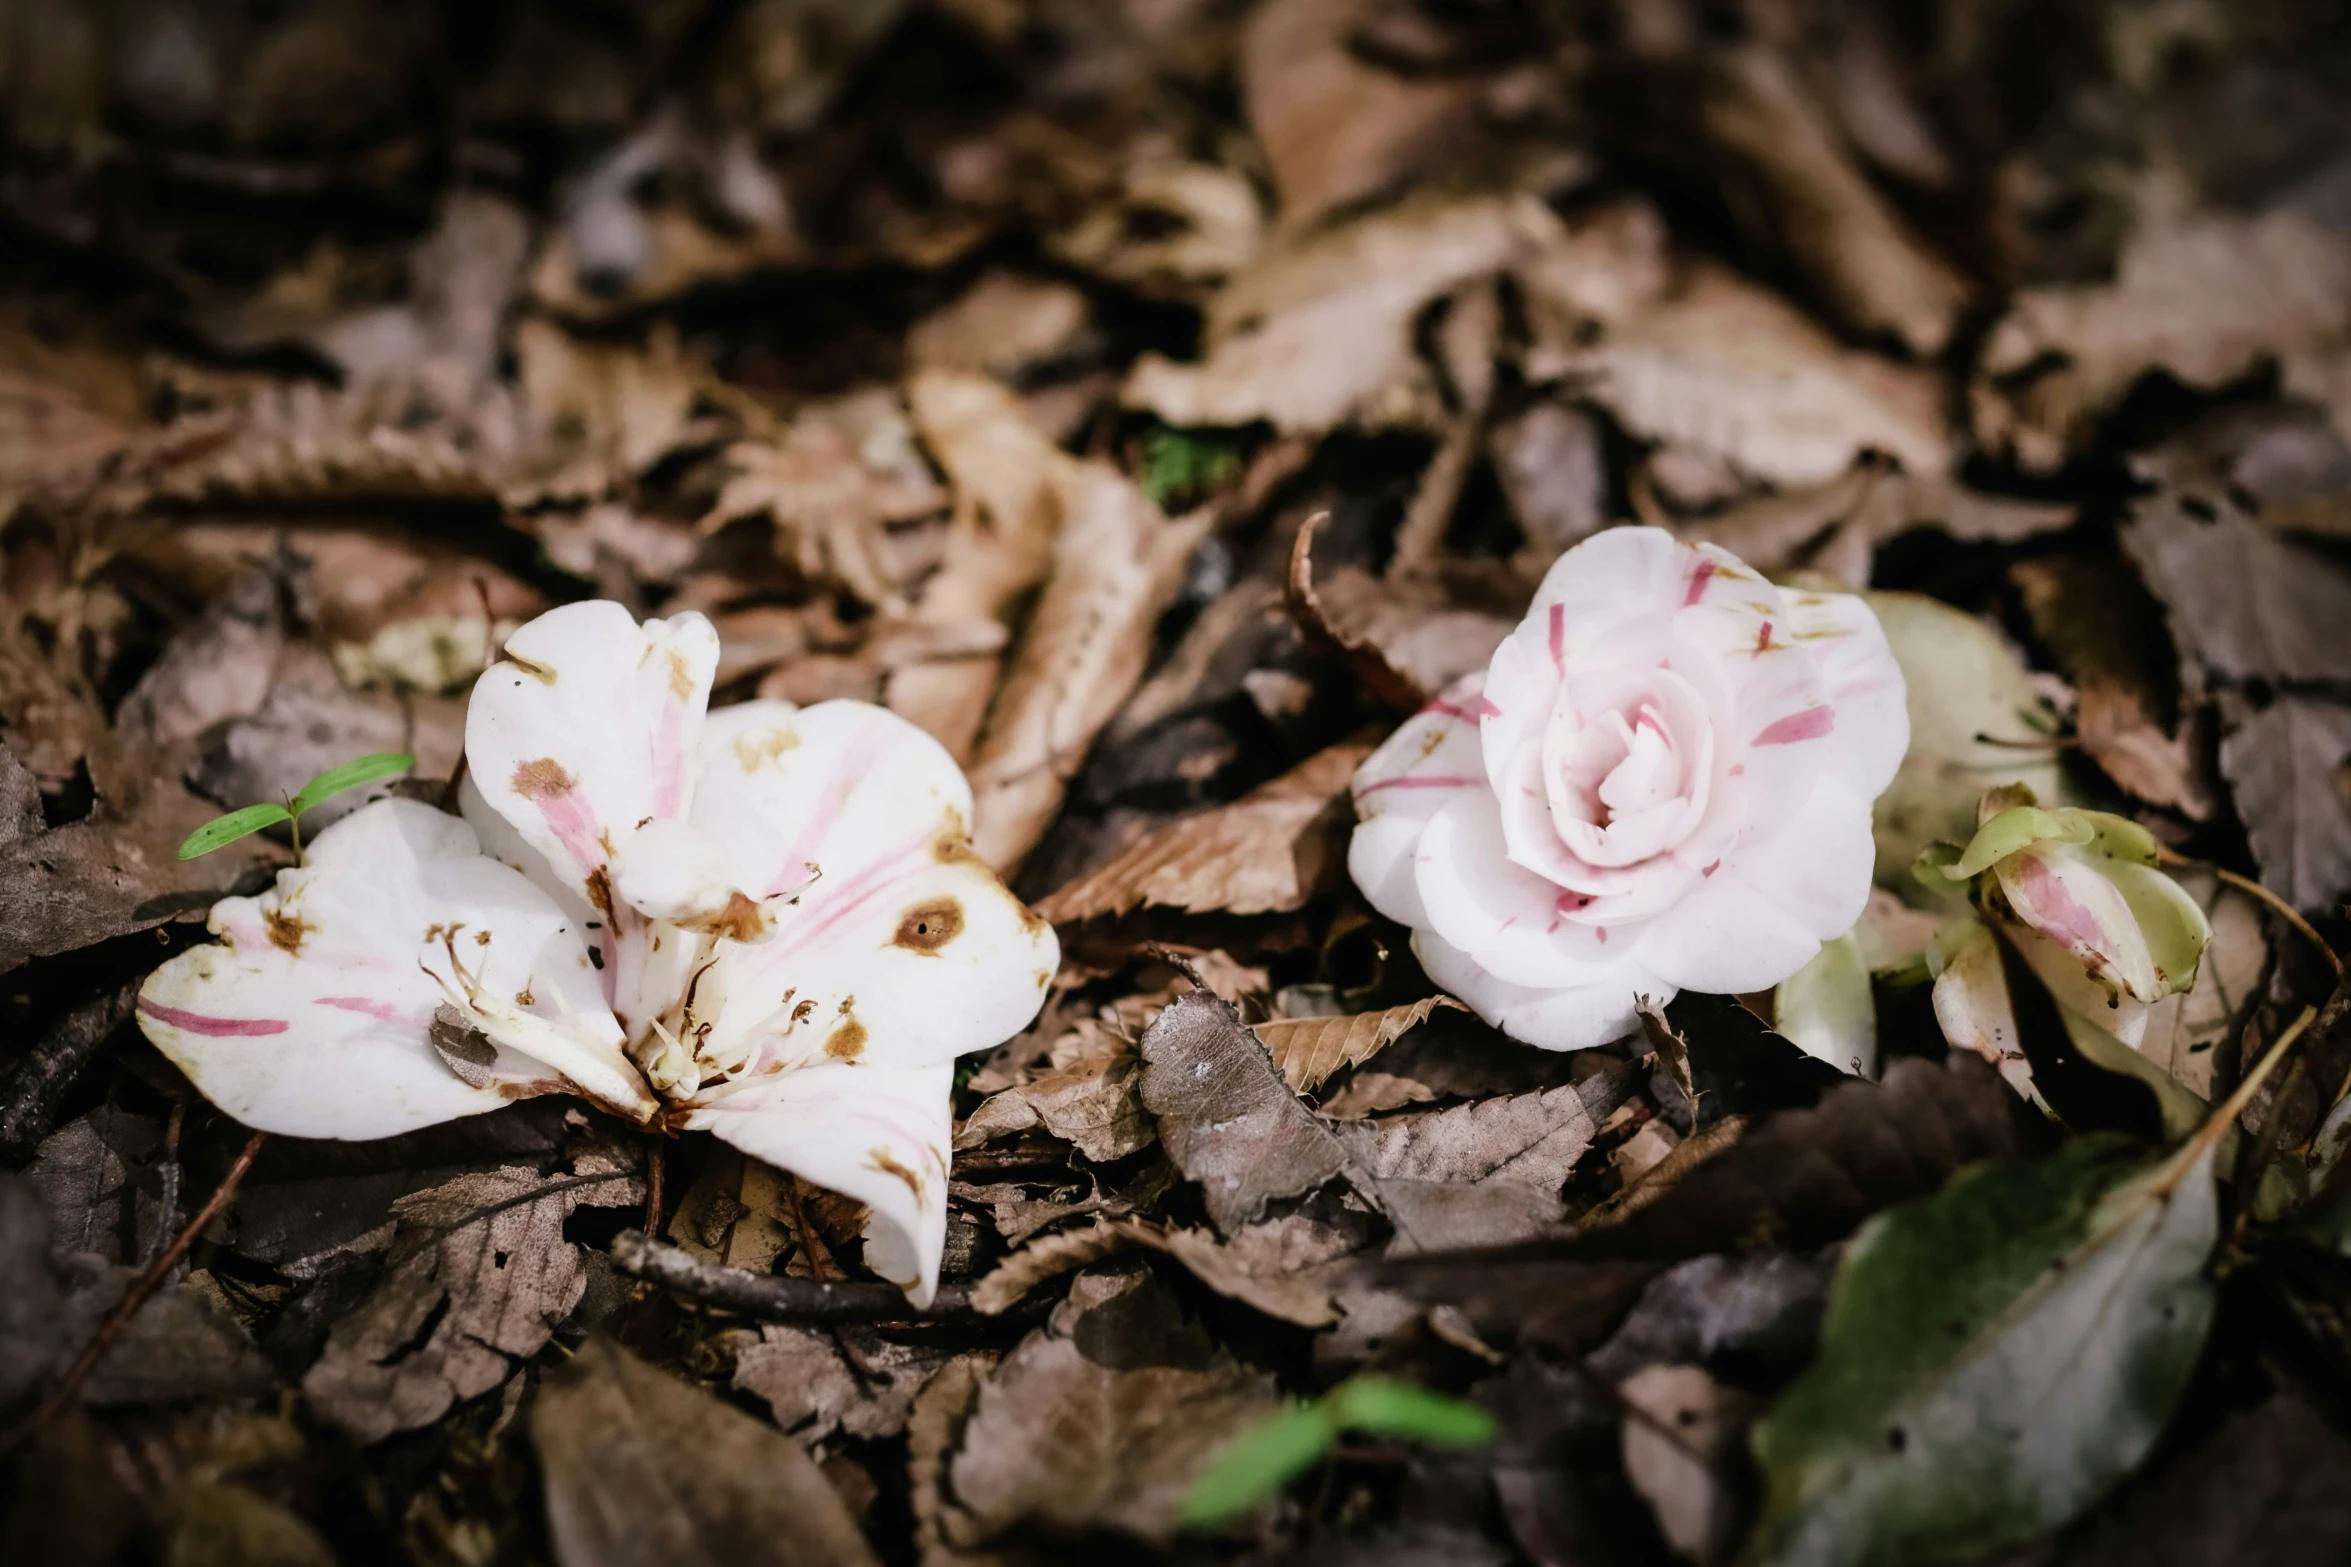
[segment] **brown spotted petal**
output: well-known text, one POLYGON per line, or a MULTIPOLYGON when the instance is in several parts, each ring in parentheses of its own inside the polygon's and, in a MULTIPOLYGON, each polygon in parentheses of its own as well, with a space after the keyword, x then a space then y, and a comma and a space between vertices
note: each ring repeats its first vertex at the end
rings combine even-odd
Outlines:
POLYGON ((688 1129, 707 1130, 769 1164, 867 1204, 865 1262, 873 1271, 904 1288, 915 1305, 927 1307, 935 1290, 945 1235, 947 1169, 950 1156, 952 1067, 945 1065, 894 1069, 832 1061, 747 1082, 712 1097, 687 1120, 688 1129))
POLYGON ((369 805, 318 835, 303 867, 282 871, 270 892, 217 904, 209 924, 221 943, 193 948, 162 966, 143 986, 138 1012, 145 1034, 221 1109, 254 1128, 292 1136, 350 1139, 383 1137, 496 1108, 514 1098, 551 1091, 579 1091, 632 1115, 650 1112, 652 1102, 620 1051, 620 1029, 605 1005, 579 922, 519 872, 480 853, 470 826, 419 803, 394 799, 369 805), (454 1069, 432 1038, 437 1013, 458 1012, 465 1070, 454 1069))

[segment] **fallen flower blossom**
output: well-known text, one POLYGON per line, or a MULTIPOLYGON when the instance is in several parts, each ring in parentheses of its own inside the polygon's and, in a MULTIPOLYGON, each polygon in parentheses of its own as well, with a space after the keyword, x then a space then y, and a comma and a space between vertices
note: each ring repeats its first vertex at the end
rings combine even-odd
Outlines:
POLYGON ((639 624, 616 603, 560 607, 522 627, 474 688, 460 818, 405 799, 376 802, 324 832, 269 893, 218 903, 209 926, 223 941, 179 954, 148 979, 138 1002, 144 1032, 223 1110, 257 1129, 307 1138, 382 1138, 542 1093, 573 1092, 649 1127, 710 1131, 756 1157, 869 1205, 867 1263, 924 1305, 934 1292, 944 1237, 953 1058, 1003 1041, 1034 1016, 1058 962, 1057 940, 968 849, 972 794, 947 752, 907 720, 861 702, 752 702, 705 713, 719 640, 699 614, 639 624))
POLYGON ((1872 612, 1857 596, 1781 591, 1718 546, 1682 543, 1660 529, 1626 527, 1599 534, 1561 556, 1486 670, 1460 679, 1396 732, 1356 773, 1350 871, 1376 909, 1414 929, 1414 948, 1431 977, 1513 1038, 1555 1050, 1598 1046, 1633 1029, 1638 1001, 1663 1002, 1682 989, 1731 994, 1771 988, 1859 918, 1872 882, 1871 806, 1902 760, 1909 735, 1903 678, 1872 612))

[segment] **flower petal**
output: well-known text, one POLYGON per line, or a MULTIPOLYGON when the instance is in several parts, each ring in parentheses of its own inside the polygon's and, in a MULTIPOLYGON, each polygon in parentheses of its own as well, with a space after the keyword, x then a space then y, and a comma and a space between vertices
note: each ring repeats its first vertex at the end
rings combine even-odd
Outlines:
POLYGON ((686 1127, 709 1132, 763 1161, 868 1205, 865 1264, 905 1290, 915 1307, 927 1306, 935 1291, 945 1235, 952 1068, 946 1065, 895 1069, 827 1063, 749 1083, 693 1111, 686 1127))
POLYGON ((1556 1051, 1594 1048, 1622 1037, 1638 1027, 1637 1004, 1643 998, 1661 1006, 1677 992, 1629 959, 1616 962, 1590 983, 1555 990, 1521 986, 1499 979, 1468 954, 1426 929, 1414 933, 1413 947, 1430 979, 1469 1005, 1482 1018, 1520 1042, 1556 1051))
POLYGON ((2203 907, 2169 875, 2152 867, 2108 859, 2103 867, 2125 900, 2147 946, 2154 968, 2154 977, 2159 994, 2193 990, 2204 951, 2212 939, 2212 929, 2203 907))
POLYGON ((1003 1042, 1034 1017, 1059 963, 1058 938, 972 852, 964 835, 971 800, 961 774, 937 742, 898 715, 858 702, 829 702, 797 713, 779 704, 747 704, 715 714, 705 744, 705 783, 693 823, 707 837, 728 846, 737 878, 768 902, 776 933, 754 945, 727 946, 695 989, 694 1012, 712 1021, 702 1054, 746 1075, 829 1058, 887 1067, 931 1066, 1003 1042))
MULTIPOLYGON (((150 976, 138 1003, 143 1030, 215 1104, 249 1126, 286 1135, 354 1139, 384 1137, 495 1108, 515 1097, 569 1087, 546 1062, 503 1047, 466 1082, 433 1050, 429 1032, 453 974, 452 951, 481 991, 620 1072, 619 1031, 603 1004, 579 924, 522 875, 479 852, 470 826, 419 803, 388 799, 363 808, 318 835, 303 867, 282 871, 271 892, 217 904, 210 925, 223 942, 183 952, 150 976)), ((595 1066, 582 1066, 587 1088, 605 1098, 616 1093, 595 1066)))
POLYGON ((1567 917, 1589 905, 1587 895, 1570 893, 1508 859, 1494 796, 1476 791, 1458 796, 1431 818, 1414 859, 1417 885, 1431 929, 1498 977, 1513 984, 1546 988, 1581 985, 1617 966, 1608 944, 1614 939, 1623 952, 1643 927, 1635 925, 1618 930, 1576 922, 1567 917))
POLYGON ((482 796, 548 864, 562 883, 610 918, 613 912, 607 865, 619 846, 648 820, 684 818, 693 800, 696 748, 718 651, 716 632, 698 613, 639 624, 617 603, 594 601, 559 607, 521 627, 506 643, 507 658, 482 674, 473 691, 465 732, 469 771, 482 796))
POLYGON ((2042 842, 2006 857, 1993 870, 2002 893, 2018 920, 2068 952, 2093 977, 2143 1003, 2159 1000, 2166 991, 2158 982, 2154 958, 2126 897, 2107 873, 2107 865, 2054 842, 2042 842))
POLYGON ((1679 988, 1719 994, 1743 993, 1771 988, 1810 962, 1820 943, 1849 931, 1866 905, 1875 855, 1868 809, 1833 778, 1822 777, 1799 813, 1776 833, 1742 845, 1681 904, 1648 925, 1637 955, 1644 964, 1679 988))
POLYGON ((1483 671, 1461 677, 1404 724, 1358 768, 1351 786, 1358 822, 1349 847, 1349 872, 1375 910, 1404 924, 1427 924, 1414 879, 1412 857, 1424 826, 1437 809, 1464 790, 1486 787, 1477 726, 1485 708, 1483 671))
POLYGON ((1783 594, 1790 614, 1789 637, 1807 651, 1837 717, 1832 739, 1815 750, 1821 765, 1831 768, 1858 797, 1874 800, 1892 780, 1908 747, 1909 729, 1904 678, 1877 617, 1862 597, 1848 594, 1793 592, 1783 594))

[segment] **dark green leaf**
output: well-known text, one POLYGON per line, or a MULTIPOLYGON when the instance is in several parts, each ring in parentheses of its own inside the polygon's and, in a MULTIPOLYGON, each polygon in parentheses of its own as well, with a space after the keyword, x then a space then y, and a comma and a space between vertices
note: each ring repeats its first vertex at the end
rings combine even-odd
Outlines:
POLYGON ((1224 432, 1156 426, 1144 436, 1142 487, 1154 504, 1164 507, 1195 497, 1222 484, 1238 470, 1241 458, 1231 435, 1224 432))
POLYGON ((416 760, 407 752, 373 754, 354 759, 322 772, 306 783, 291 803, 292 814, 298 816, 338 794, 412 769, 416 760))
POLYGON ((1376 1436, 1453 1447, 1475 1447, 1491 1441, 1495 1434, 1494 1418, 1483 1408, 1400 1380, 1369 1376, 1355 1378, 1334 1389, 1327 1399, 1332 1418, 1339 1428, 1376 1436))
POLYGON ((2066 1524, 2137 1465, 2164 1430, 2210 1329, 2215 1291, 2205 1269, 2218 1232, 2212 1159, 2219 1132, 2210 1128, 2169 1159, 2151 1165, 2113 1136, 2081 1137, 2041 1164, 1979 1166, 1924 1203, 1880 1216, 1853 1241, 1829 1303, 1819 1358, 1756 1428, 1752 1443, 1768 1485, 1767 1503, 1745 1559, 1754 1564, 1917 1564, 1971 1561, 2066 1524))
POLYGON ((183 860, 209 853, 265 828, 290 819, 290 813, 283 805, 266 803, 246 807, 215 818, 193 831, 179 848, 178 857, 183 860))
POLYGON ((1324 1404, 1299 1404, 1277 1415, 1234 1443, 1188 1490, 1181 1517, 1186 1528, 1212 1528, 1243 1515, 1322 1459, 1333 1447, 1337 1432, 1332 1416, 1324 1404))

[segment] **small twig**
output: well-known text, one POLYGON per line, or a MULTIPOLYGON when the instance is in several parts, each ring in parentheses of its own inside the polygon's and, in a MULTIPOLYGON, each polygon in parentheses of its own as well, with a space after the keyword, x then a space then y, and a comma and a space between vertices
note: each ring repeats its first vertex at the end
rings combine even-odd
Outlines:
POLYGON ((645 1206, 644 1234, 659 1237, 664 1209, 664 1188, 665 1154, 664 1140, 656 1133, 647 1138, 647 1190, 645 1206))
POLYGON ((610 1251, 616 1265, 631 1276, 667 1287, 700 1302, 774 1321, 901 1321, 931 1316, 972 1314, 968 1288, 942 1285, 928 1311, 916 1310, 895 1285, 865 1281, 829 1281, 760 1274, 703 1261, 678 1248, 630 1229, 615 1237, 610 1251))
POLYGON ((27 1419, 0 1439, 0 1456, 12 1451, 77 1398, 81 1386, 126 1329, 135 1314, 152 1297, 175 1266, 185 1257, 198 1237, 229 1204, 269 1134, 256 1131, 233 1162, 211 1197, 167 1250, 135 1281, 95 1336, 69 1368, 59 1385, 27 1419))
POLYGON ((161 1191, 160 1212, 157 1227, 157 1243, 176 1229, 183 1173, 179 1157, 187 1103, 184 1097, 173 1100, 163 1144, 163 1160, 159 1174, 161 1191))
POLYGON ((64 1013, 23 1053, 0 1093, 0 1159, 12 1164, 23 1162, 47 1133, 56 1107, 100 1048, 134 1014, 139 985, 133 982, 64 1013))
POLYGON ((2157 852, 2159 861, 2167 865, 2188 866, 2211 871, 2222 882, 2260 901, 2276 913, 2322 954, 2338 977, 2344 974, 2344 963, 2327 942, 2301 914, 2279 896, 2256 881, 2213 863, 2182 855, 2159 845, 2157 852))

